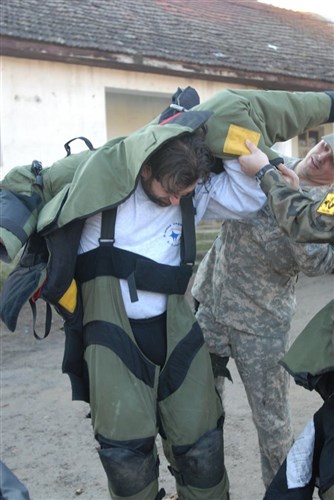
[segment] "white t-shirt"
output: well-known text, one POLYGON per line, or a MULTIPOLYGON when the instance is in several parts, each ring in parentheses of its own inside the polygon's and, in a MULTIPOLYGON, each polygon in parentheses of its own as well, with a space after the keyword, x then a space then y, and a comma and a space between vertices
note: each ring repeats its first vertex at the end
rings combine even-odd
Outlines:
POLYGON ((225 171, 217 175, 213 174, 209 182, 204 185, 199 182, 195 191, 194 202, 197 213, 195 220, 196 224, 203 219, 207 220, 238 219, 248 217, 255 214, 266 202, 266 197, 255 178, 247 176, 242 172, 238 160, 229 160, 224 162, 225 171))
MULTIPOLYGON (((115 228, 115 247, 131 251, 154 260, 159 263, 177 266, 180 262, 180 243, 182 228, 181 210, 179 206, 161 207, 148 198, 139 181, 135 191, 126 201, 118 206, 115 228)), ((246 176, 240 171, 240 167, 237 161, 228 162, 225 167, 229 174, 212 175, 210 182, 205 185, 199 183, 195 191, 194 202, 196 209, 195 220, 197 224, 202 218, 210 218, 219 219, 244 217, 257 211, 263 204, 266 198, 254 179, 246 176)), ((167 295, 147 291, 137 290, 138 301, 131 303, 127 281, 120 280, 121 289, 126 311, 129 318, 137 319, 142 318, 147 318, 161 314, 166 310, 167 300, 167 295)), ((99 246, 99 239, 101 231, 101 212, 87 219, 82 234, 78 253, 82 254, 99 246)))

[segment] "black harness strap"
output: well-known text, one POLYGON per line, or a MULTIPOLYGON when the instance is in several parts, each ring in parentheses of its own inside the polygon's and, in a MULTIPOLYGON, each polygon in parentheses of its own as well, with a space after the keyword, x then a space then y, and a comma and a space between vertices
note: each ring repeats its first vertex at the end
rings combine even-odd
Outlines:
POLYGON ((47 301, 46 303, 45 324, 44 336, 43 337, 39 336, 36 332, 36 324, 37 314, 36 303, 33 299, 29 298, 29 303, 31 307, 33 319, 33 332, 34 336, 37 340, 41 340, 46 338, 49 334, 51 329, 52 319, 52 310, 50 305, 47 301))
POLYGON ((136 283, 135 274, 133 271, 127 278, 128 287, 129 289, 130 299, 132 303, 139 301, 138 296, 136 283))
MULTIPOLYGON (((182 264, 194 264, 196 257, 196 241, 195 224, 194 220, 195 212, 191 195, 180 199, 181 212, 182 216, 181 254, 181 260, 182 264)), ((101 246, 108 245, 113 245, 115 240, 115 227, 117 211, 117 207, 115 207, 102 213, 101 236, 99 240, 101 246)))
POLYGON ((195 209, 193 205, 192 196, 187 196, 180 199, 181 212, 182 216, 182 223, 181 246, 181 260, 182 264, 189 264, 193 266, 195 262, 196 256, 196 238, 194 217, 195 215, 195 209))
POLYGON ((102 213, 101 236, 99 242, 101 246, 107 245, 108 246, 113 245, 115 240, 115 227, 117 211, 117 207, 107 210, 102 213))
MULTIPOLYGON (((117 206, 102 213, 101 235, 99 241, 101 250, 105 247, 109 247, 112 251, 106 262, 106 265, 101 265, 100 271, 94 270, 94 266, 85 264, 85 260, 91 259, 91 251, 78 257, 79 268, 78 273, 79 279, 83 282, 101 273, 111 274, 119 278, 127 280, 132 303, 138 301, 137 288, 165 293, 184 293, 191 275, 196 256, 196 239, 194 219, 195 211, 191 196, 182 198, 180 203, 182 218, 181 251, 181 266, 166 266, 131 252, 114 247, 115 237, 115 228, 117 212, 117 206), (157 285, 162 280, 165 285, 157 285), (150 275, 155 272, 155 276, 150 275), (158 275, 162 279, 157 279, 158 275)), ((94 262, 106 260, 106 255, 104 259, 98 258, 94 262)))
MULTIPOLYGON (((115 239, 115 228, 117 211, 117 207, 115 207, 102 213, 101 236, 99 240, 100 246, 113 246, 115 239)), ((134 271, 127 278, 127 280, 131 302, 138 302, 138 296, 137 292, 134 271)))
POLYGON ((173 266, 159 263, 135 253, 112 246, 102 245, 77 256, 76 276, 80 283, 84 283, 93 279, 99 276, 113 276, 117 278, 131 281, 134 277, 136 289, 165 294, 185 294, 192 272, 192 266, 184 264, 179 266, 173 266))
POLYGON ((92 144, 90 140, 85 137, 81 136, 79 136, 74 138, 73 138, 66 143, 64 145, 67 155, 67 157, 71 155, 70 143, 78 139, 84 141, 89 150, 94 151, 95 149, 92 144))

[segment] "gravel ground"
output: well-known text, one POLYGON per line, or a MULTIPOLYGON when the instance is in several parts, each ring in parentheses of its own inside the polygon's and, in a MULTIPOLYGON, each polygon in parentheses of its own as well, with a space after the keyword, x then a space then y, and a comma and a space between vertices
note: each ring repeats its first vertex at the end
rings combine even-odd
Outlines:
MULTIPOLYGON (((11 333, 1 323, 1 458, 27 486, 32 500, 70 500, 76 498, 83 500, 108 500, 106 478, 96 451, 97 444, 93 438, 90 421, 86 416, 89 410, 88 405, 82 402, 72 402, 69 381, 61 372, 64 336, 61 330, 61 322, 55 313, 52 331, 49 337, 42 341, 36 341, 32 334, 31 308, 25 307, 21 312, 16 333, 11 333)), ((231 368, 234 383, 227 386, 226 406, 225 445, 226 462, 231 485, 231 500, 261 500, 264 492, 261 480, 257 439, 244 390, 232 361, 231 368)), ((334 294, 334 275, 317 278, 301 277, 298 284, 298 309, 292 327, 292 339, 296 336, 307 322, 334 294)), ((297 386, 291 381, 291 403, 294 426, 297 434, 320 405, 320 397, 297 386)), ((161 452, 160 482, 169 496, 175 493, 174 483, 161 452)))

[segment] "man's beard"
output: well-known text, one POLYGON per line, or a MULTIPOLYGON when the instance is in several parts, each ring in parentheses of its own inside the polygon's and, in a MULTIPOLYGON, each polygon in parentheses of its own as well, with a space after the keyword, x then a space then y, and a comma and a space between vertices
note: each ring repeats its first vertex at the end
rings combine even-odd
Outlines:
POLYGON ((167 207, 171 205, 171 203, 168 197, 159 197, 153 194, 151 186, 152 184, 152 176, 145 180, 142 176, 141 179, 141 183, 144 191, 147 196, 151 201, 155 203, 161 207, 167 207))

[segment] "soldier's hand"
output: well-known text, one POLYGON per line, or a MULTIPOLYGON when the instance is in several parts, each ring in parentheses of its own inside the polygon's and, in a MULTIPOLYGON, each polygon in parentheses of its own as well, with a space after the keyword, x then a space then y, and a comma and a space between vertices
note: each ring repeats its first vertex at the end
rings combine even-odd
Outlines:
POLYGON ((245 143, 247 147, 250 150, 250 154, 246 155, 239 156, 239 162, 241 166, 242 171, 249 176, 253 176, 263 167, 269 163, 269 159, 268 159, 267 155, 254 145, 250 140, 246 139, 245 143))
POLYGON ((299 190, 299 178, 297 174, 292 170, 287 167, 283 164, 279 164, 277 167, 280 173, 284 179, 288 186, 295 190, 299 190))

